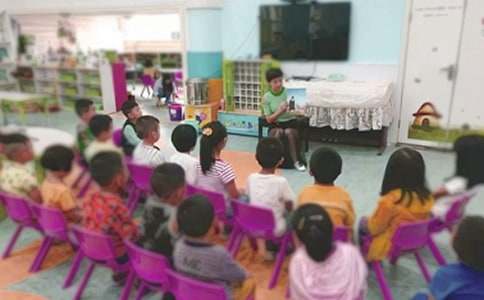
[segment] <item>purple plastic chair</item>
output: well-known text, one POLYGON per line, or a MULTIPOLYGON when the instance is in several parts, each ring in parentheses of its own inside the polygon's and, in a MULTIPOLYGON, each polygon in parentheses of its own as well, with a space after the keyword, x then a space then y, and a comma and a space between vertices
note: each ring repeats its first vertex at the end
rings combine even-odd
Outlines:
POLYGON ((122 147, 122 138, 123 132, 122 134, 122 129, 117 129, 113 131, 112 139, 114 144, 118 147, 122 147))
POLYGON ((63 214, 60 210, 43 206, 39 204, 31 204, 31 208, 44 234, 44 238, 40 249, 35 260, 37 263, 32 265, 30 272, 37 272, 48 253, 52 245, 56 241, 62 241, 70 243, 74 251, 77 252, 73 260, 69 271, 64 282, 63 288, 66 288, 70 286, 78 270, 82 260, 82 252, 77 251, 77 244, 71 237, 67 222, 66 221, 63 214))
MULTIPOLYGON (((36 230, 42 233, 42 231, 34 216, 32 212, 29 204, 29 200, 24 199, 20 197, 12 195, 2 192, 0 192, 0 198, 2 198, 2 202, 5 206, 6 211, 8 216, 11 220, 17 224, 17 226, 6 247, 2 255, 2 258, 6 258, 10 255, 13 248, 17 240, 24 228, 31 228, 36 230)), ((34 259, 33 265, 38 264, 34 259)))
POLYGON ((127 205, 131 214, 135 210, 140 199, 143 194, 151 193, 151 185, 150 180, 153 173, 153 168, 147 166, 139 165, 129 162, 128 161, 127 166, 131 177, 132 183, 129 189, 128 197, 128 201, 127 205))
MULTIPOLYGON (((418 222, 402 224, 397 229, 392 238, 392 246, 388 255, 391 264, 395 264, 400 256, 404 254, 410 253, 414 254, 420 269, 427 283, 429 283, 431 278, 429 271, 419 252, 422 249, 428 245, 430 235, 429 228, 430 220, 418 222)), ((370 263, 375 274, 384 299, 385 300, 392 300, 393 298, 392 294, 385 277, 381 261, 374 261, 370 263)))
POLYGON ((168 288, 167 270, 171 269, 170 263, 167 258, 162 255, 151 252, 140 247, 129 241, 124 241, 127 248, 131 267, 129 275, 121 296, 119 300, 128 300, 134 282, 137 278, 141 281, 136 298, 137 300, 141 300, 144 294, 148 290, 156 290, 166 292, 168 288))
POLYGON ((231 247, 230 251, 233 257, 235 257, 245 236, 248 237, 253 250, 257 250, 255 239, 262 238, 260 239, 269 240, 280 245, 271 279, 269 285, 269 289, 274 288, 277 283, 278 279, 289 245, 293 244, 292 233, 289 231, 280 237, 274 236, 275 222, 273 214, 271 210, 236 201, 233 202, 234 214, 234 226, 230 240, 231 247))
POLYGON ((195 299, 212 300, 225 300, 229 299, 224 287, 218 284, 204 282, 185 276, 176 272, 172 270, 167 270, 167 275, 169 282, 170 292, 173 293, 177 300, 191 300, 195 299))
POLYGON ((350 238, 352 229, 348 227, 338 226, 336 226, 333 231, 333 241, 350 242, 350 238))
POLYGON ((143 88, 140 94, 141 97, 143 97, 145 90, 149 93, 148 94, 149 97, 151 93, 150 91, 150 87, 152 91, 155 82, 153 78, 149 75, 144 74, 146 75, 140 75, 140 79, 143 85, 143 88))
POLYGON ((232 225, 232 220, 227 217, 227 213, 225 197, 222 193, 214 192, 198 187, 190 185, 187 185, 187 189, 186 194, 187 196, 191 196, 196 194, 200 194, 207 197, 211 203, 214 208, 215 213, 219 221, 223 223, 228 225, 232 225))
POLYGON ((452 232, 453 228, 461 221, 465 214, 465 209, 468 203, 473 196, 474 195, 464 195, 462 196, 458 196, 456 200, 452 204, 449 210, 445 216, 444 220, 436 219, 431 223, 430 228, 430 232, 435 233, 440 232, 446 229, 450 232, 452 232))
POLYGON ((89 260, 90 264, 79 286, 75 295, 74 300, 80 300, 84 290, 96 266, 100 265, 111 269, 115 272, 127 272, 129 269, 129 264, 128 262, 121 264, 116 261, 117 258, 113 241, 109 236, 86 229, 79 226, 72 226, 73 232, 78 242, 79 247, 78 251, 82 253, 81 255, 89 260))

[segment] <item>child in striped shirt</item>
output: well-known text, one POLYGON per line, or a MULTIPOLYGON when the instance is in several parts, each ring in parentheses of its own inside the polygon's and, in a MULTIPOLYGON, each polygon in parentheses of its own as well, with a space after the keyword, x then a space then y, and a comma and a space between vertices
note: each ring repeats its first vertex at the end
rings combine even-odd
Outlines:
POLYGON ((144 165, 155 167, 165 162, 166 160, 162 151, 156 146, 154 144, 159 140, 160 136, 159 120, 152 116, 143 116, 138 119, 136 126, 136 130, 139 137, 142 138, 142 142, 138 144, 134 150, 133 155, 133 161, 135 164, 144 165))

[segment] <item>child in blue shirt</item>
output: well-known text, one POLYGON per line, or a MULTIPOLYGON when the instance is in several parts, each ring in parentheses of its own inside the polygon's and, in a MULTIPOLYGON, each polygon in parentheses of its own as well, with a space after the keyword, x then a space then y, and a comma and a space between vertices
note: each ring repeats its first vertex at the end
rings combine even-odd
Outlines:
POLYGON ((436 273, 429 286, 430 294, 419 294, 414 297, 414 300, 475 300, 479 300, 484 299, 484 217, 478 216, 469 216, 464 218, 459 225, 453 238, 452 245, 460 262, 441 267, 436 273))

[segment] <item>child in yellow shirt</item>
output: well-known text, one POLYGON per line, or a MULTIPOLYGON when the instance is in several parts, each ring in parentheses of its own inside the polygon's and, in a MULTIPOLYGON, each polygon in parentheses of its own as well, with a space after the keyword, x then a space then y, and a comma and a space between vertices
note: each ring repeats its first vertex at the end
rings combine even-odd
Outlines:
POLYGON ((313 185, 306 186, 299 195, 298 200, 298 206, 309 203, 317 204, 325 208, 330 216, 332 223, 336 226, 343 226, 352 228, 355 220, 355 214, 350 195, 342 188, 334 185, 334 182, 341 173, 342 165, 342 159, 338 153, 330 148, 320 147, 312 155, 310 161, 310 174, 314 177, 315 181, 313 185))
POLYGON ((74 196, 71 189, 64 181, 65 177, 71 172, 72 164, 74 157, 74 152, 70 149, 64 146, 59 145, 55 145, 47 148, 41 158, 41 165, 46 171, 46 177, 41 185, 40 189, 43 205, 53 208, 56 208, 62 211, 67 221, 76 223, 80 221, 80 217, 77 213, 77 207, 74 196))
POLYGON ((397 228, 403 223, 408 223, 425 220, 431 217, 431 211, 434 201, 431 193, 426 184, 425 165, 423 158, 419 152, 410 148, 403 148, 394 152, 387 163, 382 185, 381 196, 376 211, 367 219, 362 219, 360 226, 360 233, 363 238, 366 236, 371 239, 367 255, 367 261, 383 260, 386 257, 391 247, 391 240, 397 228))

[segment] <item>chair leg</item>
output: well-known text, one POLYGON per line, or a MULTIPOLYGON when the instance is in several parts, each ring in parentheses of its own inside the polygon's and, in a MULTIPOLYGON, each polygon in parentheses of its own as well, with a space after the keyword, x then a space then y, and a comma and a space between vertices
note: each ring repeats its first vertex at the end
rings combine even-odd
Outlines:
POLYGON ((375 273, 378 284, 382 293, 383 299, 386 300, 393 300, 393 298, 392 294, 385 277, 381 263, 381 262, 377 261, 371 263, 373 270, 375 273))
POLYGON ((63 289, 68 288, 72 283, 76 275, 81 264, 83 257, 83 253, 79 250, 78 250, 71 264, 71 266, 63 284, 63 289))
POLYGON ((228 242, 226 246, 226 250, 230 253, 232 250, 234 246, 236 240, 239 234, 239 231, 236 226, 234 226, 230 235, 230 237, 228 242))
POLYGON ((96 264, 93 262, 91 262, 88 269, 81 282, 75 295, 74 300, 80 300, 82 296, 84 290, 95 268, 96 264))
POLYGON ((120 296, 119 300, 129 300, 129 297, 131 293, 132 287, 134 283, 135 277, 136 277, 134 271, 130 271, 124 287, 120 296))
POLYGON ((130 194, 128 200, 128 208, 130 212, 131 215, 136 208, 137 206, 137 204, 141 195, 141 190, 136 187, 133 187, 131 196, 130 194))
POLYGON ((415 250, 414 254, 420 269, 427 283, 430 283, 431 279, 431 276, 428 269, 419 252, 415 250))
POLYGON ((435 243, 431 237, 429 237, 428 246, 433 256, 439 265, 443 266, 447 264, 446 260, 435 243))
POLYGON ((24 227, 24 226, 19 224, 16 229, 3 253, 2 256, 3 259, 8 257, 8 255, 9 257, 14 246, 24 227))
POLYGON ((240 248, 242 242, 244 238, 244 233, 239 233, 236 237, 233 247, 230 253, 233 258, 235 258, 240 248))
POLYGON ((40 268, 46 256, 52 245, 53 239, 49 237, 45 237, 43 240, 38 252, 31 266, 29 271, 33 273, 37 272, 40 268))
POLYGON ((281 243, 281 245, 279 249, 275 263, 274 268, 271 279, 269 285, 269 289, 271 289, 275 287, 277 283, 278 279, 285 257, 289 241, 289 237, 287 236, 288 237, 284 237, 281 243))
POLYGON ((249 238, 250 245, 253 251, 256 252, 258 251, 258 247, 256 239, 252 237, 249 238))
POLYGON ((137 300, 141 300, 143 297, 147 289, 147 287, 145 283, 143 282, 142 281, 138 289, 138 292, 135 299, 137 300))

